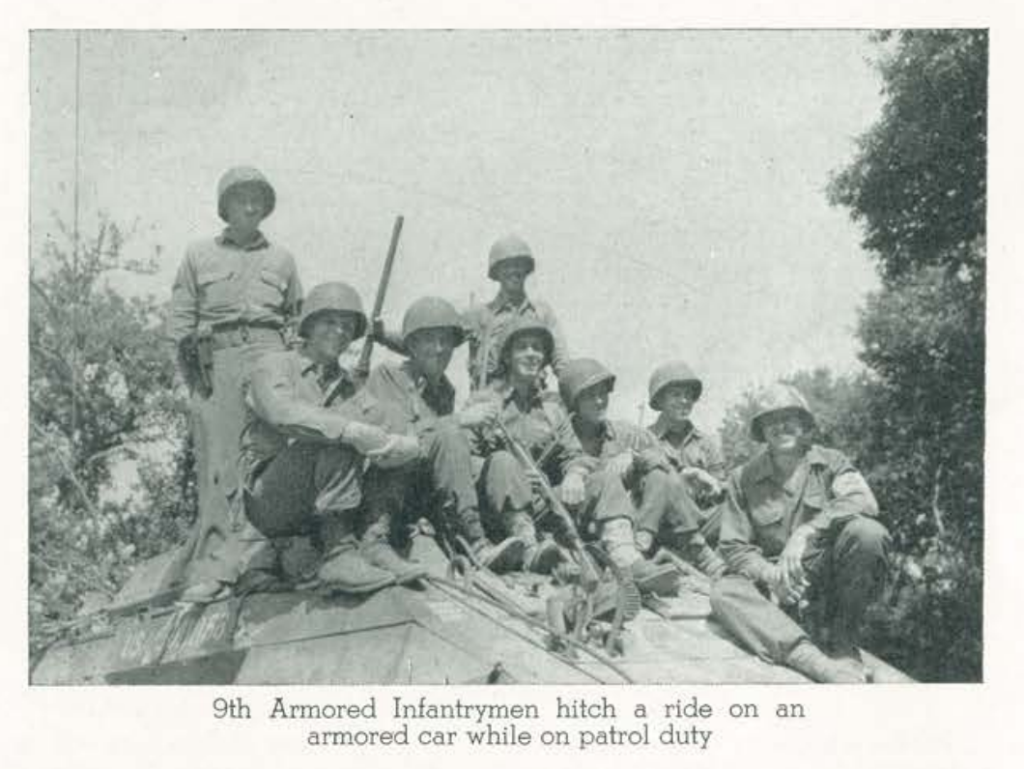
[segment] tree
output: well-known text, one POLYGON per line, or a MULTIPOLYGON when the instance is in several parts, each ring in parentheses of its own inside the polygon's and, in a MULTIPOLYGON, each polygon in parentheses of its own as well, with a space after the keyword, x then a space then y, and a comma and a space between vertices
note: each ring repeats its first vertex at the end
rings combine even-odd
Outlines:
POLYGON ((188 450, 183 448, 186 420, 183 394, 175 383, 173 362, 161 337, 159 308, 152 299, 126 298, 109 289, 104 278, 113 270, 146 271, 153 266, 124 257, 122 229, 102 216, 94 238, 82 241, 58 221, 57 232, 63 244, 49 237, 30 268, 29 475, 30 635, 35 649, 77 612, 87 594, 111 596, 137 561, 180 539, 194 510, 188 450), (114 502, 105 495, 113 468, 126 460, 138 461, 143 492, 114 502))
MULTIPOLYGON (((862 310, 858 333, 873 381, 860 410, 865 428, 859 446, 877 493, 889 514, 897 545, 907 559, 903 574, 917 575, 918 587, 900 615, 905 625, 893 631, 910 647, 906 663, 933 680, 978 680, 981 669, 981 574, 982 570, 985 331, 985 242, 987 122, 987 32, 972 30, 916 30, 897 33, 894 46, 878 61, 886 100, 880 120, 861 138, 855 160, 832 180, 830 193, 833 204, 846 206, 865 230, 863 245, 875 258, 883 285, 862 310)), ((892 42, 892 35, 880 35, 882 45, 892 42)))

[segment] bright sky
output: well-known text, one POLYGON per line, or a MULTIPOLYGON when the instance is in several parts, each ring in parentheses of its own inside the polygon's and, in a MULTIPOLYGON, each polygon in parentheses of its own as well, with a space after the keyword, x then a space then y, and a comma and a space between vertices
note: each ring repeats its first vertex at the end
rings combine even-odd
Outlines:
MULTIPOLYGON (((876 280, 846 210, 829 208, 824 191, 831 173, 850 161, 856 137, 878 117, 880 80, 868 61, 874 46, 859 32, 490 32, 82 33, 81 42, 80 179, 83 232, 101 208, 122 222, 139 221, 130 251, 140 257, 161 246, 158 276, 117 276, 119 287, 165 299, 186 243, 219 231, 214 192, 221 172, 236 163, 260 166, 277 189, 278 207, 263 231, 295 254, 304 286, 339 279, 355 284, 370 307, 395 214, 405 214, 405 226, 384 316, 394 326, 413 298, 439 294, 462 306, 491 298, 497 286, 486 279, 487 250, 497 237, 515 231, 532 245, 539 265, 527 288, 556 307, 574 355, 596 356, 620 376, 612 413, 635 421, 651 369, 664 359, 684 357, 703 375, 706 394, 695 415, 699 424, 714 430, 725 409, 744 389, 799 369, 825 365, 844 372, 856 366, 856 310, 876 280)), ((73 32, 37 32, 32 35, 31 191, 33 254, 53 228, 52 210, 71 221, 74 157, 75 42, 73 32)), ((453 362, 455 384, 465 393, 464 357, 453 362)))

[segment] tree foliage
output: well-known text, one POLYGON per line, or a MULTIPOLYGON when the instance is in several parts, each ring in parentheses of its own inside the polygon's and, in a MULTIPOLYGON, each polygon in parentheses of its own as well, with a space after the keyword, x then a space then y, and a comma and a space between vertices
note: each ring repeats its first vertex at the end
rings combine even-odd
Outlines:
POLYGON ((127 259, 122 253, 125 239, 119 226, 101 217, 95 237, 81 241, 58 221, 59 241, 49 238, 30 266, 30 348, 29 540, 30 568, 30 634, 35 649, 81 608, 87 597, 111 597, 135 563, 180 539, 194 508, 189 468, 191 455, 183 439, 186 430, 183 394, 176 387, 173 364, 161 340, 159 307, 151 299, 125 298, 111 289, 105 279, 113 270, 150 270, 150 265, 127 259), (112 498, 109 488, 113 471, 128 462, 137 463, 143 493, 112 498))

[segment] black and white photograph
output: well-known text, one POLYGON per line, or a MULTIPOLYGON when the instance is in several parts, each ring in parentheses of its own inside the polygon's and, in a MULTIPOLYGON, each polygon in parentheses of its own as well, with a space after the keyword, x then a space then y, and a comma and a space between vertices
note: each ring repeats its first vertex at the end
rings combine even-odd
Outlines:
POLYGON ((985 568, 986 252, 989 31, 980 28, 810 29, 171 30, 33 29, 29 38, 28 491, 28 679, 31 686, 165 684, 889 684, 982 683, 985 568))

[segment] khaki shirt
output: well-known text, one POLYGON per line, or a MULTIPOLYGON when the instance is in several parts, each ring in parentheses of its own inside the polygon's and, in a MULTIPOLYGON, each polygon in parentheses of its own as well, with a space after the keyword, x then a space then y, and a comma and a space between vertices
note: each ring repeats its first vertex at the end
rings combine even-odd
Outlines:
POLYGON ((497 298, 486 304, 473 307, 464 316, 466 336, 469 346, 468 364, 471 388, 477 389, 485 337, 487 346, 487 382, 499 375, 499 349, 508 326, 518 317, 536 317, 548 327, 554 340, 554 347, 551 365, 556 377, 560 375, 568 358, 568 351, 561 327, 551 307, 544 301, 531 299, 527 296, 519 306, 497 298))
MULTIPOLYGON (((499 418, 512 438, 538 461, 553 485, 558 485, 569 470, 576 468, 590 470, 597 464, 585 455, 572 426, 572 421, 557 394, 549 391, 533 390, 525 403, 520 403, 513 388, 503 380, 497 380, 475 398, 496 398, 500 407, 499 418)), ((504 447, 503 441, 489 428, 473 430, 472 448, 475 456, 484 457, 504 447)))
POLYGON ((293 257, 287 250, 269 243, 260 235, 254 242, 242 247, 232 242, 226 232, 213 239, 193 244, 188 248, 173 285, 167 328, 168 336, 177 343, 203 327, 212 328, 229 323, 242 323, 282 327, 299 313, 302 291, 293 257))
POLYGON ((581 436, 577 421, 574 417, 573 426, 585 453, 603 463, 626 452, 634 452, 633 472, 642 475, 656 468, 670 470, 671 466, 657 439, 647 430, 625 421, 607 419, 598 435, 585 439, 581 436))
POLYGON ((284 450, 292 441, 300 440, 327 444, 339 441, 347 424, 354 419, 378 425, 382 420, 371 399, 356 395, 356 387, 349 373, 339 366, 325 368, 315 363, 298 350, 269 353, 261 357, 254 367, 245 385, 246 418, 241 437, 241 477, 247 480, 252 472, 284 450))
POLYGON ((813 444, 787 482, 781 483, 776 479, 767 449, 733 472, 729 480, 728 501, 722 520, 719 548, 731 571, 756 579, 762 579, 766 568, 781 553, 794 530, 804 524, 819 532, 825 532, 833 525, 858 515, 875 516, 878 511, 877 502, 866 481, 841 452, 813 444))
MULTIPOLYGON (((711 436, 698 429, 692 422, 681 443, 677 447, 668 439, 669 429, 665 419, 661 415, 649 429, 658 441, 672 467, 678 471, 691 467, 702 469, 724 484, 728 477, 725 461, 717 443, 711 436)), ((695 500, 702 509, 718 504, 724 500, 724 494, 715 495, 702 491, 695 495, 695 500)))
POLYGON ((399 363, 384 363, 377 366, 370 374, 364 386, 365 390, 384 414, 389 430, 396 433, 420 435, 437 427, 442 420, 450 418, 454 411, 455 390, 446 375, 432 388, 424 375, 417 372, 409 360, 399 363))

